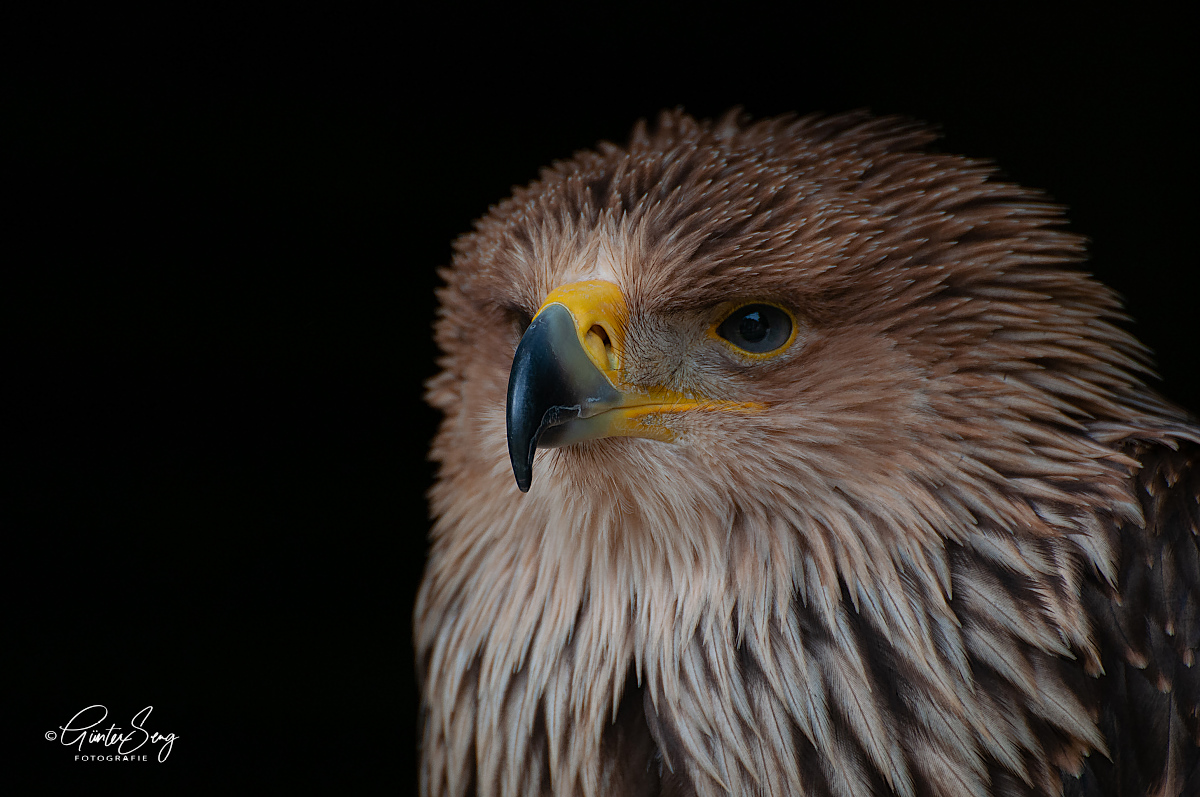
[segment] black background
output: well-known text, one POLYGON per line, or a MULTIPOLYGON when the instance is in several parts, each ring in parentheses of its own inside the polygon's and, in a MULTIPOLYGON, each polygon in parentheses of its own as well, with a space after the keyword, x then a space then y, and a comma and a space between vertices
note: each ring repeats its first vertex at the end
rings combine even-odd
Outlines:
POLYGON ((1054 17, 998 7, 988 14, 792 10, 738 3, 717 15, 695 7, 592 6, 576 11, 307 11, 199 5, 9 20, 3 118, 5 186, 3 422, 6 662, 16 666, 5 690, 5 758, 29 768, 44 791, 120 783, 131 791, 258 793, 306 786, 399 794, 413 788, 417 718, 410 620, 428 529, 423 495, 433 476, 424 454, 438 417, 421 403, 422 382, 436 370, 430 336, 437 266, 449 263, 451 239, 540 167, 603 139, 623 141, 635 120, 676 105, 708 118, 738 104, 754 115, 867 108, 940 123, 945 150, 997 160, 1007 176, 1069 205, 1072 228, 1093 239, 1091 270, 1126 296, 1136 334, 1156 352, 1168 397, 1200 409, 1194 345, 1197 335, 1195 82, 1183 25, 1142 8, 1135 16, 1054 17), (180 735, 167 763, 85 763, 43 735, 97 702, 124 728, 138 708, 155 706, 146 728, 180 735))

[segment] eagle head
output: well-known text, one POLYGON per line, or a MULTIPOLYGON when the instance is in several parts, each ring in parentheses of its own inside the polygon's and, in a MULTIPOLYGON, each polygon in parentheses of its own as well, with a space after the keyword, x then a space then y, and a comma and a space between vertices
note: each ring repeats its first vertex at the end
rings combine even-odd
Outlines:
POLYGON ((1041 194, 996 179, 989 163, 928 151, 935 135, 920 123, 859 113, 746 122, 735 113, 704 124, 676 111, 635 129, 627 147, 605 144, 556 164, 488 212, 456 246, 435 326, 443 371, 428 384, 428 400, 445 414, 434 441, 433 546, 415 617, 424 704, 423 787, 428 794, 922 794, 1061 794, 1063 776, 1083 773, 1086 755, 1110 753, 1091 681, 1106 669, 1086 601, 1089 577, 1103 590, 1117 587, 1119 529, 1145 523, 1131 480, 1140 465, 1131 448, 1195 437, 1184 417, 1145 388, 1146 352, 1114 323, 1122 317, 1116 295, 1074 268, 1085 248, 1041 194))

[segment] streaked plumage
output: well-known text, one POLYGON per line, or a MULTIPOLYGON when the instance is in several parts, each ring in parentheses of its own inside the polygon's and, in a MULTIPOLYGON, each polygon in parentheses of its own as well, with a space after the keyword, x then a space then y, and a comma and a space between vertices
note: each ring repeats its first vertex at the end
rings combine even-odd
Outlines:
POLYGON ((1142 384, 1147 352, 1113 323, 1122 317, 1116 295, 1072 267, 1083 258, 1083 240, 1063 230, 1060 211, 1029 190, 993 179, 989 164, 926 151, 935 135, 917 123, 862 114, 705 123, 672 112, 652 132, 639 125, 627 147, 607 145, 557 164, 479 221, 445 272, 437 330, 444 371, 429 383, 428 400, 446 415, 434 443, 433 544, 416 611, 416 639, 423 694, 422 788, 425 795, 1109 795, 1200 794, 1200 553, 1200 428, 1142 384), (649 418, 672 442, 623 435, 537 452, 529 493, 514 485, 506 436, 506 396, 515 351, 527 324, 555 289, 597 280, 620 288, 620 385, 699 398, 708 405, 649 418), (796 318, 795 343, 763 362, 734 353, 705 331, 737 300, 778 303, 796 318))

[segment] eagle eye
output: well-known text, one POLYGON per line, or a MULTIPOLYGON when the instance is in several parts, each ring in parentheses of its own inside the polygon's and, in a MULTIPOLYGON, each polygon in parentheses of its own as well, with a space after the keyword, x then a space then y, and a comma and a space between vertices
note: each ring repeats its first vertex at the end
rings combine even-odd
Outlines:
POLYGON ((716 328, 717 335, 747 353, 758 355, 768 354, 781 348, 791 341, 794 325, 792 319, 788 312, 777 306, 760 303, 753 303, 739 306, 723 320, 716 328))

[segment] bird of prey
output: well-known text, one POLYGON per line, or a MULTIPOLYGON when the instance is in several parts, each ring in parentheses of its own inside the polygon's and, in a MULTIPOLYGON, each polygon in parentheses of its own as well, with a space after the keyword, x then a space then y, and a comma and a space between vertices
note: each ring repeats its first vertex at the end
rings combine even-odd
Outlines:
POLYGON ((1147 387, 1148 351, 1122 329, 1118 296, 1077 269, 1085 246, 1042 195, 999 179, 988 163, 932 151, 935 134, 921 123, 863 113, 749 120, 736 113, 704 123, 677 111, 635 128, 626 147, 606 143, 554 165, 476 222, 444 271, 436 333, 442 371, 428 383, 427 400, 445 415, 433 442, 432 545, 414 617, 422 700, 421 787, 424 795, 807 795, 811 796, 1200 795, 1200 504, 1200 426, 1147 387))

